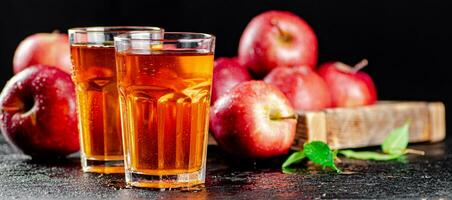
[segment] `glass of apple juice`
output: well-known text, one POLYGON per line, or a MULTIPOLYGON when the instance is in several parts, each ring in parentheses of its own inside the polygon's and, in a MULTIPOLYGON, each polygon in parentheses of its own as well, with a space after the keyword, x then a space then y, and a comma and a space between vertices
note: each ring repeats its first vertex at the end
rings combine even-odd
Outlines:
POLYGON ((215 37, 209 34, 195 33, 165 32, 162 39, 154 39, 146 32, 131 32, 115 37, 118 88, 119 94, 121 118, 123 125, 123 137, 125 153, 125 170, 126 182, 129 186, 155 188, 189 188, 193 186, 203 186, 205 178, 207 146, 208 123, 214 55, 214 49, 215 37))
POLYGON ((75 28, 69 29, 70 46, 73 69, 72 77, 76 87, 79 128, 81 149, 81 159, 82 167, 84 172, 106 173, 124 173, 123 160, 123 151, 119 104, 118 100, 116 68, 114 42, 113 37, 119 34, 131 31, 138 31, 146 30, 155 37, 162 37, 163 30, 156 27, 95 27, 75 28))

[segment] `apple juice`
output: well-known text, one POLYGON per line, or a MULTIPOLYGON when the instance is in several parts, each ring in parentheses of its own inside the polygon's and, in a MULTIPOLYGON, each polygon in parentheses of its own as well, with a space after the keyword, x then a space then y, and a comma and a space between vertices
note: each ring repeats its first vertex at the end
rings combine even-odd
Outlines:
POLYGON ((126 161, 125 163, 126 171, 147 175, 171 175, 183 173, 190 173, 201 169, 206 153, 208 126, 208 116, 210 104, 210 95, 213 66, 213 54, 193 51, 171 51, 157 50, 150 53, 135 51, 116 53, 119 93, 122 119, 126 161))
MULTIPOLYGON (((116 79, 115 51, 113 46, 93 46, 73 44, 71 50, 72 61, 74 65, 73 77, 76 87, 77 101, 79 120, 80 142, 82 150, 82 163, 86 158, 86 162, 107 161, 117 161, 121 166, 123 161, 123 152, 121 128, 120 115, 116 79)), ((116 173, 123 172, 123 167, 104 166, 97 169, 89 169, 88 171, 104 173, 116 173)))

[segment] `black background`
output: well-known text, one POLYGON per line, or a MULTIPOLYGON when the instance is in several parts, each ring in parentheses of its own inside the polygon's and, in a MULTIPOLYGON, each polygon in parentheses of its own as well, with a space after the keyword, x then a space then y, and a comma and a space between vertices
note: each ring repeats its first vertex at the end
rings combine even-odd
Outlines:
POLYGON ((1 0, 0 5, 0 88, 12 75, 12 56, 17 45, 24 37, 37 32, 50 32, 54 30, 66 32, 68 28, 78 26, 125 25, 149 25, 162 27, 169 31, 187 31, 212 33, 217 36, 216 57, 236 55, 239 39, 243 30, 252 17, 266 10, 286 10, 294 12, 306 20, 316 31, 319 41, 319 62, 330 60, 339 60, 353 65, 363 58, 369 58, 370 64, 365 70, 374 78, 380 99, 445 101, 446 107, 452 100, 452 95, 449 88, 452 82, 452 77, 449 73, 451 66, 450 61, 452 50, 452 1, 428 0, 421 1, 367 0, 334 1, 318 0, 266 1, 262 0, 246 1, 217 1, 211 0, 189 1, 164 1, 148 0, 144 1, 122 0, 97 0, 49 1, 1 0))

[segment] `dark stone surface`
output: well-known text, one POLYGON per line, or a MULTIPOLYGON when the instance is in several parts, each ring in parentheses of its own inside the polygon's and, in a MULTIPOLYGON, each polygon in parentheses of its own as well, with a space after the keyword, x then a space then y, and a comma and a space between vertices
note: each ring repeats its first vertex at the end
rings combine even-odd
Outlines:
POLYGON ((31 160, 29 157, 14 153, 0 135, 0 199, 158 199, 162 198, 191 199, 297 199, 304 198, 308 199, 321 198, 428 198, 452 198, 452 138, 440 143, 411 145, 412 148, 426 151, 426 156, 408 156, 408 162, 388 162, 358 161, 343 159, 339 166, 347 172, 339 175, 329 172, 325 172, 309 169, 299 174, 288 175, 280 173, 279 166, 284 158, 278 158, 273 160, 256 162, 246 162, 227 157, 215 146, 209 146, 208 157, 208 175, 205 188, 199 191, 166 191, 162 192, 145 189, 125 189, 122 175, 109 175, 87 174, 82 173, 79 160, 76 156, 69 159, 44 163, 31 160))

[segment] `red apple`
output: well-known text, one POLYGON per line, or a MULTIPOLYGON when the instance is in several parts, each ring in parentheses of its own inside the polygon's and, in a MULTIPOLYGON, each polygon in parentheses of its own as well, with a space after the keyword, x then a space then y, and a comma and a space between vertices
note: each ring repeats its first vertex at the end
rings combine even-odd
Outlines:
POLYGON ((364 60, 359 63, 353 67, 352 67, 341 62, 328 62, 321 65, 319 69, 319 73, 324 79, 328 85, 330 92, 332 96, 332 102, 334 107, 351 107, 374 104, 377 100, 377 94, 375 86, 370 76, 364 72, 358 71, 367 65, 367 60, 364 60))
POLYGON ((41 157, 64 156, 79 150, 79 144, 77 126, 77 121, 74 84, 71 79, 70 75, 54 67, 40 65, 29 67, 17 74, 8 82, 0 95, 0 128, 7 141, 24 153, 33 157, 41 157))
POLYGON ((239 84, 228 93, 220 97, 215 103, 211 110, 210 116, 211 128, 214 137, 222 149, 230 153, 241 157, 256 158, 261 159, 281 155, 287 153, 294 139, 296 124, 296 116, 294 111, 286 97, 275 87, 260 81, 248 81, 239 84))
POLYGON ((280 66, 285 66, 289 67, 298 66, 308 66, 313 68, 317 65, 318 49, 318 44, 316 36, 313 30, 303 19, 292 13, 284 11, 268 11, 253 18, 244 31, 241 37, 239 47, 239 57, 242 64, 250 68, 251 72, 258 77, 263 77, 274 68, 280 66))
POLYGON ((221 96, 226 93, 230 91, 233 87, 242 82, 252 80, 250 75, 246 68, 240 65, 237 58, 220 58, 215 61, 213 74, 212 95, 211 99, 212 104, 221 96))
POLYGON ((280 89, 286 96, 292 104, 293 107, 297 110, 304 110, 309 111, 320 110, 326 108, 331 107, 331 96, 327 85, 325 82, 316 72, 309 68, 305 67, 295 67, 291 68, 287 67, 277 67, 272 70, 264 79, 265 82, 273 85, 280 89))
POLYGON ((20 43, 15 52, 13 60, 13 68, 15 74, 21 71, 30 66, 39 64, 46 65, 55 66, 64 71, 71 74, 71 64, 70 55, 69 42, 67 34, 55 33, 38 33, 30 36, 26 38, 20 43))

